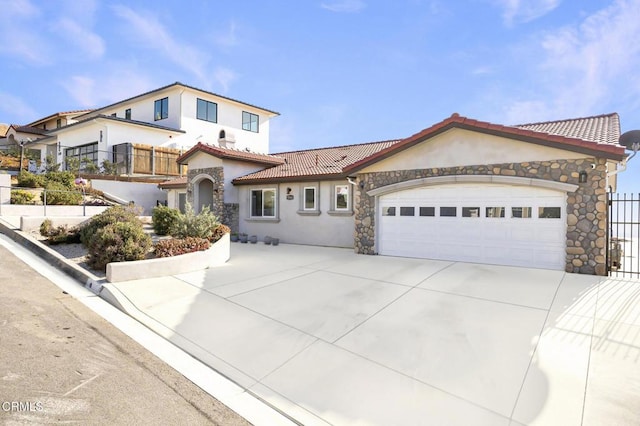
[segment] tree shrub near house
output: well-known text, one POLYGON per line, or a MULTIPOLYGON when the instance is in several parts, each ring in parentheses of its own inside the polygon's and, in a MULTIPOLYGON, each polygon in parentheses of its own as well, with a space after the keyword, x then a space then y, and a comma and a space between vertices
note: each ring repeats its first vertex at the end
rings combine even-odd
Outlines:
POLYGON ((160 258, 180 255, 193 252, 207 250, 212 244, 206 239, 194 237, 188 237, 181 239, 170 239, 158 241, 155 246, 155 255, 160 258))
POLYGON ((174 226, 170 230, 170 235, 176 238, 197 237, 206 239, 210 239, 214 231, 220 224, 216 216, 210 211, 208 206, 204 207, 199 214, 195 214, 192 206, 188 202, 185 207, 185 213, 180 215, 174 226))
POLYGON ((164 206, 158 206, 153 209, 152 216, 152 221, 155 233, 159 235, 166 235, 170 233, 171 229, 175 227, 180 218, 181 214, 178 210, 164 206))
MULTIPOLYGON (((46 204, 51 205, 79 205, 83 200, 83 194, 75 188, 70 188, 59 182, 53 181, 48 181, 45 186, 46 194, 46 204)), ((45 192, 42 192, 41 197, 42 202, 45 203, 45 192)))
POLYGON ((19 173, 17 177, 18 185, 20 187, 37 188, 44 187, 46 183, 46 177, 42 175, 37 175, 22 169, 19 173))
POLYGON ((137 211, 131 207, 117 205, 119 206, 113 206, 101 213, 92 217, 90 221, 83 226, 80 230, 80 236, 82 244, 89 249, 91 249, 94 238, 98 230, 112 224, 120 222, 132 222, 137 224, 142 230, 142 224, 137 216, 137 211))
POLYGON ((36 195, 32 192, 24 190, 11 190, 10 204, 35 204, 35 197, 36 195))
POLYGON ((93 268, 101 270, 105 270, 108 263, 113 262, 117 262, 141 260, 145 259, 152 246, 152 241, 150 236, 145 232, 139 221, 129 221, 110 224, 102 228, 98 229, 93 238, 91 246, 89 250, 87 263, 93 268))

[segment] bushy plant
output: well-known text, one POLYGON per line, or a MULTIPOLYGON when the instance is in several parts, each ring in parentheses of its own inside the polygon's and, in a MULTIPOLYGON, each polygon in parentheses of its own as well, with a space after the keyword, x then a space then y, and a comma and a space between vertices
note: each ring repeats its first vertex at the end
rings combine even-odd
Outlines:
POLYGON ((48 182, 49 181, 57 182, 72 190, 75 186, 75 174, 70 171, 51 171, 53 172, 46 173, 45 176, 48 182))
POLYGON ((80 236, 82 244, 90 250, 91 245, 98 230, 112 224, 120 222, 130 222, 135 224, 142 229, 142 225, 134 208, 117 205, 110 208, 99 214, 92 217, 80 230, 80 236))
POLYGON ((57 172, 59 171, 60 165, 52 154, 48 154, 45 159, 45 169, 46 173, 57 172))
POLYGON ((53 228, 52 221, 49 219, 45 219, 41 224, 39 230, 41 235, 45 237, 48 237, 53 228))
POLYGON ((25 170, 19 172, 17 178, 19 187, 23 187, 36 188, 45 186, 46 180, 44 176, 35 174, 25 170))
POLYGON ((209 248, 211 243, 206 239, 194 237, 189 237, 181 239, 172 239, 162 240, 157 242, 154 249, 156 257, 166 257, 175 256, 188 253, 205 250, 209 248))
POLYGON ((24 190, 11 190, 10 203, 13 204, 35 204, 35 194, 32 192, 24 190))
POLYGON ((117 173, 117 165, 108 160, 104 160, 101 165, 101 170, 103 174, 110 175, 116 175, 117 173))
POLYGON ((153 208, 152 217, 152 221, 154 230, 156 234, 161 235, 165 235, 169 234, 172 228, 176 226, 177 223, 180 219, 181 214, 178 210, 164 206, 157 206, 153 208))
POLYGON ((208 206, 205 206, 199 214, 195 214, 192 206, 188 202, 185 207, 185 213, 181 214, 175 225, 170 231, 170 235, 178 238, 195 237, 209 239, 211 236, 214 230, 219 224, 216 216, 211 213, 208 206))
POLYGON ((211 235, 209 239, 212 243, 214 243, 219 240, 226 234, 231 232, 231 229, 227 226, 223 224, 219 224, 214 230, 211 235))
POLYGON ((80 169, 81 163, 80 159, 76 157, 68 157, 65 159, 66 165, 66 169, 76 174, 78 173, 80 169))
POLYGON ((152 241, 150 236, 145 233, 140 222, 126 221, 128 222, 119 222, 110 224, 97 230, 93 237, 92 242, 88 250, 88 258, 87 263, 92 267, 99 270, 105 270, 108 263, 113 262, 132 261, 145 259, 147 253, 152 246, 152 241))
POLYGON ((45 192, 46 194, 46 204, 51 205, 79 205, 83 200, 83 194, 76 189, 71 189, 61 183, 54 181, 48 181, 45 186, 45 191, 40 195, 44 204, 45 200, 45 192))
POLYGON ((91 174, 97 174, 99 170, 99 168, 97 164, 93 162, 93 160, 87 158, 83 158, 81 165, 84 172, 91 174))

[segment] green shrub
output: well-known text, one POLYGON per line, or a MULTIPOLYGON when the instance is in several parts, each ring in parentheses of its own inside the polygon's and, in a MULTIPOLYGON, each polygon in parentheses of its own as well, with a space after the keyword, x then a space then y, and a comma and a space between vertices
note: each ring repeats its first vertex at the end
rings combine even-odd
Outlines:
POLYGON ((56 162, 55 158, 52 154, 48 154, 45 159, 45 171, 48 173, 54 172, 58 172, 60 167, 60 164, 56 162))
POLYGON ((164 206, 158 206, 153 209, 152 216, 152 221, 154 230, 156 234, 161 235, 167 235, 171 230, 177 223, 180 219, 181 214, 178 210, 164 206))
POLYGON ((116 175, 117 173, 117 165, 108 160, 104 160, 101 165, 102 167, 102 173, 106 175, 116 175))
POLYGON ((53 171, 45 174, 47 181, 57 182, 61 184, 70 189, 75 188, 75 174, 70 171, 53 171))
POLYGON ((180 216, 174 227, 170 230, 170 235, 178 238, 195 237, 209 239, 211 236, 214 230, 219 224, 217 218, 209 210, 208 206, 205 206, 200 213, 196 215, 191 205, 187 202, 185 209, 185 213, 180 215, 180 216))
POLYGON ((65 225, 61 225, 50 230, 49 235, 47 238, 47 242, 51 245, 80 243, 80 236, 78 228, 75 227, 69 228, 65 225))
POLYGON ((35 188, 44 187, 46 182, 45 176, 34 174, 25 170, 21 170, 17 177, 19 187, 24 187, 35 188))
POLYGON ((10 203, 13 204, 35 204, 35 194, 32 192, 24 190, 11 190, 10 203))
POLYGON ((88 258, 87 262, 91 267, 101 270, 105 270, 108 263, 113 262, 132 261, 145 259, 148 252, 152 246, 152 241, 150 236, 145 233, 140 223, 130 222, 118 222, 106 226, 97 230, 94 236, 92 244, 88 251, 88 258))
POLYGON ((45 191, 40 196, 44 204, 45 200, 45 193, 46 191, 46 205, 79 205, 83 200, 83 194, 76 189, 71 189, 60 183, 55 181, 49 181, 45 186, 45 191))
POLYGON ((91 245, 98 230, 112 224, 120 222, 130 222, 135 224, 142 229, 142 225, 137 216, 135 209, 129 207, 119 206, 113 206, 101 213, 92 217, 80 230, 80 236, 82 244, 90 250, 91 245))
POLYGON ((223 224, 219 224, 214 230, 211 235, 209 239, 212 243, 214 243, 219 240, 226 234, 231 232, 231 229, 227 226, 223 224))
POLYGON ((41 223, 39 231, 41 235, 47 237, 49 236, 53 228, 51 219, 46 219, 41 223))
POLYGON ((180 255, 193 252, 206 250, 210 247, 211 243, 206 239, 194 237, 189 237, 181 239, 172 239, 162 240, 157 242, 154 249, 156 257, 160 258, 180 255))

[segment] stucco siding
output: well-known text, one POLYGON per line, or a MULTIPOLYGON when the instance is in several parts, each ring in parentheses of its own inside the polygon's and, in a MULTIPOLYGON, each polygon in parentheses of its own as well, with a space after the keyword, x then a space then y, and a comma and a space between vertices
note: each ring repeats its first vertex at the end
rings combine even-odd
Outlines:
POLYGON ((461 129, 452 129, 426 141, 370 166, 362 170, 363 173, 404 170, 465 166, 481 164, 512 163, 517 163, 537 161, 548 161, 560 159, 574 159, 587 158, 587 155, 486 134, 479 133, 461 129))
MULTIPOLYGON (((252 235, 257 235, 259 239, 263 240, 265 236, 278 237, 282 243, 302 244, 352 248, 354 241, 354 218, 351 213, 335 214, 333 203, 334 186, 340 184, 347 184, 346 180, 335 181, 288 183, 268 185, 248 185, 239 187, 240 205, 240 231, 252 235), (259 219, 250 217, 251 199, 251 189, 277 188, 277 210, 275 219, 259 219), (302 196, 304 187, 315 187, 317 196, 317 211, 304 211, 302 207, 302 196), (288 187, 291 191, 287 194, 288 187)), ((350 186, 350 196, 353 197, 353 187, 350 186)))

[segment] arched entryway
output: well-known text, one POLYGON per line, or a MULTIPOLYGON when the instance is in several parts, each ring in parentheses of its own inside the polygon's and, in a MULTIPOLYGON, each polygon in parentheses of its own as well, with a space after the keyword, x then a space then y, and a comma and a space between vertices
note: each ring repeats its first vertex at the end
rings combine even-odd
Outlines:
POLYGON ((196 183, 196 195, 194 204, 194 208, 196 212, 200 212, 206 206, 208 206, 210 210, 213 210, 213 182, 209 179, 205 178, 196 183))

